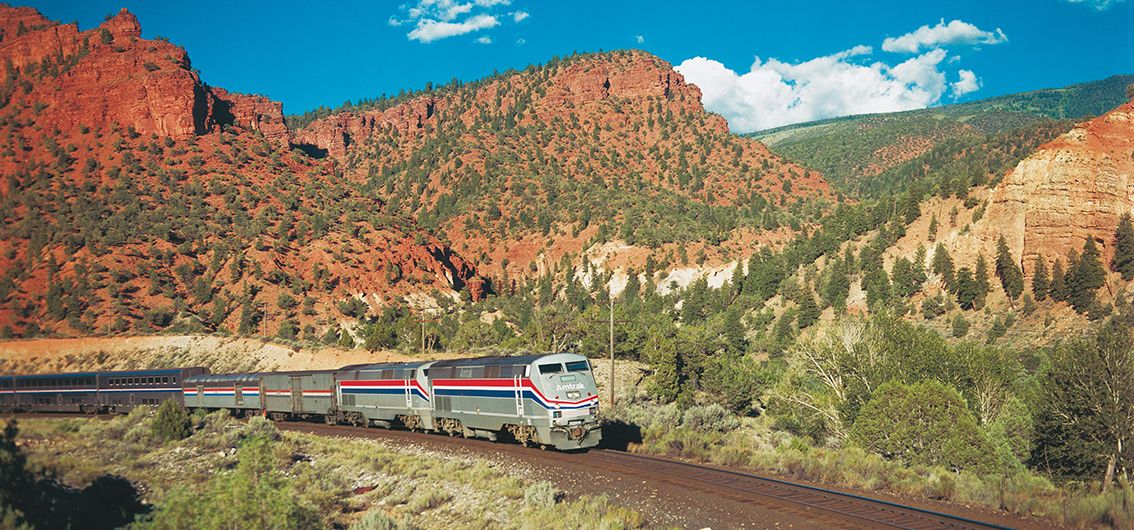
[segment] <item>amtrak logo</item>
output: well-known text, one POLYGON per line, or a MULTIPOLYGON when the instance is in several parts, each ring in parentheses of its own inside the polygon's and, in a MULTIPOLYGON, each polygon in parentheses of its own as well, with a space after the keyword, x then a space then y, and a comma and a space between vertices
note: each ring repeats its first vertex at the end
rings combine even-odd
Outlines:
POLYGON ((568 384, 562 384, 556 386, 556 390, 561 392, 571 390, 583 390, 585 387, 583 383, 570 383, 568 384))

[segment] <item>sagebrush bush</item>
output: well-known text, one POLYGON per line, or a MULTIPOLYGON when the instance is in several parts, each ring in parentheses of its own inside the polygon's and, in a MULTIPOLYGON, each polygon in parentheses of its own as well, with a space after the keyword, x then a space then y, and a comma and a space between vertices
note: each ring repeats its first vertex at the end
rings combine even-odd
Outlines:
POLYGON ((712 431, 725 433, 735 430, 740 426, 739 420, 730 412, 720 405, 715 403, 708 405, 691 407, 684 412, 682 420, 684 426, 693 430, 701 432, 712 431))
POLYGON ((540 508, 549 508, 553 506, 558 502, 562 495, 550 482, 544 481, 540 481, 532 484, 525 489, 524 494, 524 503, 540 508))
POLYGON ((393 519, 386 515, 386 513, 379 508, 375 508, 368 511, 361 519, 350 526, 350 530, 411 530, 416 528, 400 520, 393 519))

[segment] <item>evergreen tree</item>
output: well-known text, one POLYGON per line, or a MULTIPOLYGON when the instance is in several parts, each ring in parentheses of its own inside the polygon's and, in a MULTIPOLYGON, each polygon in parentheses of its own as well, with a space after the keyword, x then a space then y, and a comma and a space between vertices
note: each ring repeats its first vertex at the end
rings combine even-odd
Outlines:
POLYGON ((1004 289, 1010 300, 1015 300, 1022 293, 1024 286, 1023 276, 1021 271, 1012 258, 1005 240, 1003 236, 998 239, 997 250, 997 256, 995 266, 996 275, 998 276, 1004 289))
POLYGON ((925 264, 927 253, 926 247, 922 244, 919 243, 918 247, 917 247, 913 261, 914 280, 917 286, 919 290, 926 279, 926 266, 925 264))
POLYGON ((991 289, 991 285, 989 275, 988 266, 983 254, 979 255, 974 276, 977 286, 978 294, 974 304, 977 309, 984 307, 987 295, 991 289))
POLYGON ((877 311, 890 305, 892 295, 891 282, 885 270, 880 268, 873 268, 865 273, 862 282, 863 289, 866 291, 867 304, 871 311, 877 311))
POLYGON ((836 256, 832 261, 829 271, 827 281, 823 288, 822 296, 824 301, 827 305, 833 306, 839 312, 845 311, 846 306, 846 299, 849 293, 850 282, 849 273, 849 268, 846 259, 841 259, 836 256))
POLYGON ((895 296, 903 298, 907 298, 913 295, 917 291, 920 286, 916 280, 913 263, 903 257, 898 257, 895 261, 892 270, 892 283, 895 296))
POLYGON ((1048 291, 1053 301, 1066 301, 1067 297, 1066 274, 1065 275, 1063 264, 1061 259, 1057 259, 1053 266, 1049 289, 1048 291))
POLYGON ((1113 270, 1119 273, 1124 280, 1134 280, 1134 225, 1129 214, 1124 214, 1121 219, 1115 233, 1115 253, 1111 262, 1111 266, 1113 270))
POLYGON ((1048 296, 1051 283, 1048 274, 1045 260, 1038 255, 1035 260, 1032 282, 1032 292, 1036 301, 1042 301, 1048 296))
POLYGON ((1090 309, 1096 300, 1096 292, 1105 282, 1105 271, 1101 263, 1098 249, 1094 242, 1093 238, 1088 238, 1084 245, 1083 252, 1079 259, 1078 264, 1070 270, 1074 271, 1068 284, 1069 301, 1076 311, 1084 313, 1090 309))
POLYGON ((955 278, 955 293, 958 304, 962 309, 969 310, 974 309, 980 296, 980 287, 971 270, 966 267, 963 267, 957 271, 955 278))
POLYGON ((954 268, 953 261, 942 243, 938 243, 935 249, 935 254, 932 263, 932 272, 941 276, 943 283, 948 290, 953 290, 954 280, 954 268))
POLYGON ((697 323, 705 318, 705 309, 707 305, 708 291, 707 281, 704 278, 700 278, 692 283, 686 291, 683 299, 683 303, 681 313, 682 321, 687 324, 692 324, 697 323))
POLYGON ((797 326, 801 329, 806 328, 817 322, 820 316, 821 312, 815 301, 810 289, 805 289, 800 297, 799 306, 799 313, 797 319, 797 326))

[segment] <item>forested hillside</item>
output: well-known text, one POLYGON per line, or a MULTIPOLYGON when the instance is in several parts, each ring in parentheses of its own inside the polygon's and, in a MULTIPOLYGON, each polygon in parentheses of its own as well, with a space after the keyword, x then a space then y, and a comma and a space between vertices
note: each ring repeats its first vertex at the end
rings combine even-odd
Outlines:
POLYGON ((0 6, 0 58, 8 65, 0 92, 0 169, 4 176, 0 198, 0 334, 11 335, 148 333, 168 329, 273 334, 286 338, 339 336, 338 318, 354 312, 354 296, 366 296, 377 305, 387 296, 438 289, 461 290, 476 270, 407 216, 388 212, 381 201, 344 182, 335 172, 298 151, 290 151, 279 105, 258 97, 233 94, 202 84, 183 50, 165 41, 141 39, 138 21, 125 10, 89 32, 48 21, 32 9, 0 6))
MULTIPOLYGON (((564 254, 578 254, 593 243, 619 239, 661 260, 660 249, 704 241, 713 253, 722 241, 789 225, 794 230, 817 217, 834 198, 820 174, 772 154, 760 143, 731 135, 723 118, 703 111, 698 90, 660 59, 638 51, 577 55, 463 85, 457 83, 394 99, 364 102, 314 120, 296 133, 296 138, 340 162, 344 171, 387 202, 389 209, 414 213, 421 225, 438 229, 485 272, 525 276, 555 268, 564 254)), ((305 124, 309 117, 288 120, 305 124)))
MULTIPOLYGON (((1127 100, 1126 87, 1134 81, 1134 75, 1116 75, 1103 80, 1057 88, 1002 96, 971 102, 897 113, 847 117, 788 126, 750 134, 787 158, 818 169, 839 189, 874 196, 887 193, 895 187, 904 187, 925 168, 934 166, 934 161, 963 151, 979 149, 986 144, 1010 142, 1026 152, 1069 129, 1074 121, 1101 115, 1127 100)), ((988 167, 984 172, 1001 173, 1004 168, 988 167)))

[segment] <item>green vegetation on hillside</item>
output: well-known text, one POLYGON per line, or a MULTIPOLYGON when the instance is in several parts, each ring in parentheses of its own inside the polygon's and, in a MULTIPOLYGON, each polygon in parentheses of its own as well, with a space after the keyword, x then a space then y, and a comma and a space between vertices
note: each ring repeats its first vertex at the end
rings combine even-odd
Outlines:
MULTIPOLYGON (((922 165, 934 165, 922 157, 956 156, 958 152, 1017 136, 1015 143, 1026 152, 1057 134, 1070 128, 1072 121, 1100 115, 1129 99, 1124 90, 1134 79, 1134 75, 1124 75, 1071 86, 1002 96, 971 102, 897 113, 845 117, 784 127, 749 134, 784 156, 820 170, 827 179, 848 193, 859 192, 874 196, 907 185, 906 179, 918 177, 917 173, 922 165)), ((1003 173, 993 163, 984 168, 969 172, 969 176, 1003 173)))

